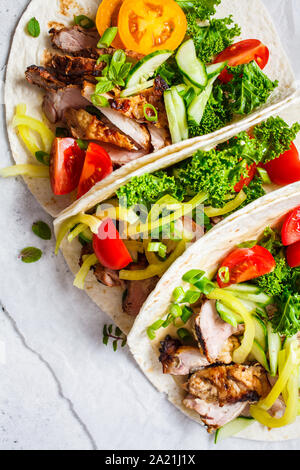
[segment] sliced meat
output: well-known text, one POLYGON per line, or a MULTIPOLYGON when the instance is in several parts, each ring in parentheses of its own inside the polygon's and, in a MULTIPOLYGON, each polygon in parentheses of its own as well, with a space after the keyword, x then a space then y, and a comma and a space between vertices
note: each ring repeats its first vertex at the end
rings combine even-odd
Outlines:
POLYGON ((110 126, 100 120, 83 109, 76 110, 76 109, 71 108, 66 110, 64 114, 67 125, 72 134, 76 139, 89 140, 94 140, 96 141, 110 143, 122 148, 129 150, 137 150, 131 139, 112 126, 110 126))
POLYGON ((98 32, 95 30, 88 30, 83 28, 78 25, 73 26, 60 29, 53 28, 48 32, 51 36, 51 41, 53 47, 67 53, 80 55, 80 51, 89 51, 89 49, 92 54, 93 49, 96 49, 98 42, 100 38, 98 32))
POLYGON ((126 150, 111 144, 101 142, 101 146, 107 151, 112 161, 114 168, 118 168, 130 162, 142 157, 146 154, 144 150, 132 151, 126 150))
POLYGON ((126 98, 120 98, 113 100, 110 104, 111 108, 122 113, 125 116, 131 119, 134 119, 138 121, 145 122, 149 122, 145 119, 144 112, 144 107, 147 103, 146 98, 140 94, 134 96, 126 98))
MULTIPOLYGON (((136 121, 125 116, 121 113, 113 109, 106 107, 102 108, 98 108, 104 115, 108 119, 118 128, 126 135, 130 137, 133 141, 137 143, 139 147, 149 151, 150 147, 150 136, 149 132, 145 126, 136 122, 136 121)), ((95 90, 94 85, 88 82, 84 82, 82 93, 87 100, 91 101, 91 97, 95 90)))
POLYGON ((221 364, 217 364, 195 372, 184 386, 188 393, 198 398, 206 401, 210 403, 216 403, 221 406, 227 404, 233 404, 239 402, 256 402, 262 397, 266 396, 270 389, 270 387, 265 370, 259 365, 250 366, 237 364, 225 365, 221 364))
POLYGON ((90 104, 82 95, 79 87, 75 85, 71 85, 55 91, 54 90, 50 91, 45 95, 43 103, 43 110, 46 116, 51 123, 56 123, 60 121, 64 120, 64 115, 65 111, 72 107, 73 109, 77 109, 84 108, 90 104))
POLYGON ((133 316, 137 316, 147 298, 154 289, 160 278, 156 276, 145 280, 135 281, 127 281, 127 289, 123 301, 123 309, 126 314, 133 316))
POLYGON ((125 285, 124 281, 119 278, 119 271, 115 271, 105 267, 103 267, 100 263, 95 266, 94 270, 94 274, 97 280, 101 283, 109 287, 114 287, 121 286, 121 287, 125 288, 125 285))
POLYGON ((168 131, 166 129, 162 128, 158 128, 152 124, 148 124, 147 126, 150 134, 152 150, 155 152, 171 144, 170 135, 168 131))
POLYGON ((25 73, 26 80, 31 84, 36 85, 46 90, 58 90, 65 87, 65 82, 57 79, 51 71, 43 67, 39 67, 34 65, 28 67, 25 73))
POLYGON ((218 314, 215 306, 216 302, 212 300, 206 300, 201 307, 200 312, 195 319, 195 333, 205 355, 210 363, 214 363, 217 360, 229 337, 238 332, 238 330, 222 320, 218 314))
POLYGON ((208 361, 198 348, 188 346, 184 346, 176 339, 174 339, 168 335, 161 344, 159 360, 162 364, 164 374, 181 375, 187 375, 209 365, 208 361))
POLYGON ((95 59, 80 57, 75 57, 67 55, 54 55, 49 63, 49 65, 54 72, 57 78, 58 78, 62 81, 73 82, 71 83, 77 82, 75 83, 81 82, 85 79, 92 79, 92 80, 96 77, 101 76, 102 70, 108 65, 104 62, 97 63, 95 59))
POLYGON ((247 403, 240 402, 233 404, 227 404, 223 406, 219 406, 218 404, 210 403, 204 400, 195 397, 191 395, 187 395, 187 397, 183 400, 183 404, 189 409, 193 410, 199 414, 204 424, 207 426, 208 432, 211 432, 223 426, 237 417, 241 415, 247 406, 247 403))

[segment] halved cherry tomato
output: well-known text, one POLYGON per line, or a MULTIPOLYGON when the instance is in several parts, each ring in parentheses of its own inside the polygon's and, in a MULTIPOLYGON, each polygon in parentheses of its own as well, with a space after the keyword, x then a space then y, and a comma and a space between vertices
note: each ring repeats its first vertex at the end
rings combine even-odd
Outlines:
POLYGON ((254 163, 249 167, 247 164, 248 176, 246 177, 241 177, 241 179, 234 187, 234 191, 236 192, 240 192, 243 188, 244 186, 248 186, 253 179, 255 175, 256 171, 256 164, 254 163))
MULTIPOLYGON (((248 39, 236 43, 228 47, 223 51, 215 58, 214 63, 219 63, 224 61, 228 61, 228 66, 235 66, 248 63, 255 60, 261 69, 265 67, 268 62, 269 56, 269 51, 267 47, 260 41, 255 39, 248 39)), ((228 83, 233 77, 225 68, 218 77, 224 83, 228 83)))
POLYGON ((300 241, 297 242, 287 247, 286 252, 286 256, 288 264, 291 268, 299 267, 300 265, 300 241))
POLYGON ((90 143, 87 150, 83 168, 80 179, 78 187, 78 193, 77 198, 79 198, 89 191, 95 184, 103 179, 107 176, 112 173, 113 169, 112 162, 107 152, 99 145, 94 143, 90 143))
POLYGON ((267 171, 270 178, 273 183, 280 185, 284 185, 292 183, 300 180, 300 162, 299 153, 294 143, 291 143, 290 149, 282 154, 277 158, 265 164, 264 167, 267 171))
POLYGON ((108 218, 103 221, 99 228, 98 234, 93 236, 93 249, 98 259, 103 266, 113 270, 119 270, 124 268, 133 261, 130 254, 120 236, 112 220, 108 218))
POLYGON ((271 272, 274 270, 276 263, 271 253, 266 248, 256 245, 251 248, 238 248, 233 251, 225 258, 220 267, 227 267, 229 271, 229 282, 224 283, 221 279, 218 273, 217 277, 218 286, 222 288, 232 284, 245 282, 271 272))
POLYGON ((168 49, 175 50, 181 43, 185 36, 187 28, 187 22, 185 14, 178 4, 173 0, 124 0, 119 13, 118 23, 119 33, 122 41, 126 48, 146 55, 158 50, 168 49))
POLYGON ((50 177, 52 190, 55 195, 64 195, 73 191, 77 188, 84 163, 85 157, 85 151, 80 149, 75 139, 71 138, 55 138, 52 146, 50 162, 50 177))
POLYGON ((283 245, 287 246, 295 243, 300 241, 300 205, 298 207, 291 211, 286 217, 282 227, 281 236, 282 241, 283 245))
MULTIPOLYGON (((124 0, 102 0, 97 12, 96 21, 96 26, 101 37, 107 29, 111 27, 115 27, 118 26, 118 17, 121 6, 124 0)), ((124 49, 124 46, 118 33, 113 42, 112 41, 112 46, 118 49, 124 49)))

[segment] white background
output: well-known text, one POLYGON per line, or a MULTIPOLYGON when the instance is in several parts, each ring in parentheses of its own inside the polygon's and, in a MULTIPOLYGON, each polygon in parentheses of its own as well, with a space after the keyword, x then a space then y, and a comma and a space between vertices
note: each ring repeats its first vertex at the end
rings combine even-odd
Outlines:
MULTIPOLYGON (((0 181, 0 231, 1 235, 0 256, 0 353, 5 345, 6 357, 0 359, 0 449, 60 449, 216 449, 211 439, 203 429, 186 418, 154 390, 136 366, 127 349, 114 353, 111 347, 102 346, 102 328, 109 320, 84 294, 72 287, 73 277, 69 272, 60 254, 56 259, 53 254, 54 242, 42 242, 31 233, 31 226, 34 221, 41 219, 51 224, 51 220, 42 210, 20 179, 0 181), (40 262, 32 265, 25 265, 17 259, 18 251, 28 245, 40 246, 45 254, 40 262)), ((300 79, 300 0, 264 0, 275 22, 298 79, 300 79)), ((0 70, 2 81, 14 28, 28 1, 24 0, 0 0, 1 21, 0 36, 0 70)), ((229 438, 219 449, 299 449, 299 441, 267 444, 229 438)), ((2 107, 1 111, 0 150, 0 167, 11 164, 2 107)))

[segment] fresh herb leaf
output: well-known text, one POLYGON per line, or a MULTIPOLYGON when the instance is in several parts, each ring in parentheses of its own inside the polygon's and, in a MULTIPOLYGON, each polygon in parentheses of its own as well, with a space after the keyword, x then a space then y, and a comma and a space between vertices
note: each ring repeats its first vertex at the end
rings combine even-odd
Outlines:
POLYGON ((20 254, 20 259, 21 257, 22 262, 27 263, 33 263, 39 261, 42 256, 42 252, 40 249, 33 247, 28 247, 24 249, 23 249, 20 254))
POLYGON ((300 294, 293 294, 286 290, 277 301, 277 309, 272 319, 272 325, 274 332, 283 335, 290 337, 298 333, 300 329, 300 294))
POLYGON ((74 21, 75 25, 78 25, 85 29, 91 29, 95 27, 95 22, 91 19, 85 15, 77 15, 79 16, 74 15, 74 21))
POLYGON ((41 163, 47 166, 50 166, 50 155, 47 153, 43 151, 37 151, 35 155, 36 159, 41 163))
POLYGON ((114 325, 110 324, 111 325, 104 325, 103 330, 103 343, 104 345, 108 345, 110 339, 112 339, 113 350, 116 351, 119 343, 120 342, 122 349, 127 343, 127 338, 125 334, 119 329, 121 328, 116 327, 114 332, 113 334, 114 325))
POLYGON ((51 231, 50 227, 46 223, 42 221, 37 221, 39 222, 35 222, 32 226, 32 230, 35 235, 44 240, 50 240, 51 238, 51 231))
POLYGON ((176 0, 180 7, 186 12, 191 13, 197 18, 202 21, 208 19, 216 13, 215 7, 221 3, 221 0, 176 0))
POLYGON ((77 144, 81 150, 87 150, 89 144, 88 141, 80 140, 82 139, 78 139, 76 140, 77 144))
POLYGON ((40 33, 40 25, 38 21, 34 16, 28 23, 27 26, 27 30, 30 35, 35 38, 39 37, 40 33))

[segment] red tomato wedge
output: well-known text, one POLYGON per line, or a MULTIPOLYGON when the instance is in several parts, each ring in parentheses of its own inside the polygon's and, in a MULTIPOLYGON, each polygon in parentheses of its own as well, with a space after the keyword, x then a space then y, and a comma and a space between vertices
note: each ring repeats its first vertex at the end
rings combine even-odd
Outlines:
POLYGON ((98 234, 93 236, 93 248, 96 255, 101 264, 105 267, 114 270, 119 270, 124 268, 133 261, 130 254, 120 236, 112 220, 108 218, 103 221, 99 228, 98 234))
POLYGON ((300 241, 300 205, 298 207, 291 211, 286 217, 282 227, 281 236, 282 241, 283 245, 288 246, 300 241))
POLYGON ((292 183, 300 180, 300 164, 299 153, 294 143, 291 143, 290 149, 282 154, 277 158, 272 160, 264 165, 272 182, 278 185, 284 185, 292 183))
POLYGON ((287 247, 286 252, 286 256, 288 264, 291 268, 299 267, 300 265, 300 241, 297 242, 287 247))
POLYGON ((79 198, 89 191, 95 184, 103 179, 107 176, 112 173, 113 169, 112 162, 107 152, 100 146, 94 143, 90 143, 87 150, 83 168, 78 187, 78 191, 77 198, 79 198))
POLYGON ((256 164, 254 163, 249 167, 247 164, 248 176, 246 177, 241 177, 241 179, 234 187, 234 191, 236 192, 240 192, 243 188, 244 186, 248 186, 253 179, 255 175, 256 171, 256 164))
POLYGON ((238 248, 231 252, 224 260, 219 268, 227 267, 229 272, 229 281, 225 283, 221 279, 218 272, 217 279, 218 285, 222 288, 233 284, 245 282, 271 272, 274 270, 276 263, 271 253, 266 249, 256 244, 253 248, 238 248))
POLYGON ((50 179, 53 193, 56 195, 64 195, 73 191, 77 188, 84 163, 85 155, 85 151, 80 149, 75 139, 71 138, 55 138, 52 146, 50 162, 50 179))
MULTIPOLYGON (((248 63, 255 60, 261 69, 265 67, 268 62, 269 58, 269 51, 267 47, 260 41, 256 39, 248 39, 236 43, 228 47, 223 51, 215 58, 214 63, 218 63, 222 62, 227 61, 229 66, 235 66, 248 63)), ((224 83, 228 83, 233 77, 225 68, 218 77, 224 83)))

